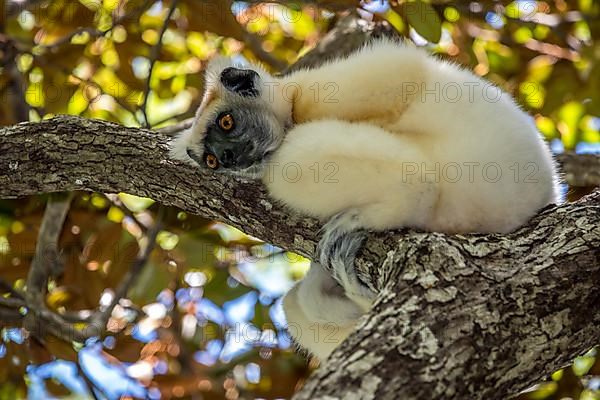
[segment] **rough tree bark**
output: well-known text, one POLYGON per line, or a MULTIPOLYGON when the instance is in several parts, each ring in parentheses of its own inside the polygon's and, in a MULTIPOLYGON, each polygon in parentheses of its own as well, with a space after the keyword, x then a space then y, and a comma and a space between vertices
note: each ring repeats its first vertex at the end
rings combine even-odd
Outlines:
POLYGON ((377 274, 380 293, 372 311, 363 318, 356 334, 335 351, 330 362, 323 366, 295 399, 334 398, 378 399, 504 399, 566 364, 583 351, 600 342, 600 284, 600 191, 577 204, 550 208, 536 217, 525 227, 510 235, 493 235, 447 236, 439 234, 411 234, 393 237, 378 234, 379 242, 369 241, 366 252, 376 247, 381 269, 377 274))
MULTIPOLYGON (((575 203, 548 208, 518 231, 508 235, 448 235, 407 231, 371 234, 357 262, 358 267, 380 293, 372 311, 362 318, 358 331, 340 346, 297 395, 298 399, 503 399, 535 382, 599 342, 600 296, 600 191, 575 203)), ((70 190, 90 190, 104 192, 124 192, 151 197, 162 203, 226 222, 262 239, 307 256, 312 254, 320 225, 319 221, 290 213, 270 200, 259 184, 242 182, 223 175, 207 174, 168 159, 168 138, 156 132, 125 128, 115 124, 72 117, 60 117, 38 123, 27 123, 0 129, 0 198, 70 190)), ((582 158, 569 155, 561 157, 566 177, 574 183, 592 186, 597 184, 600 159, 594 156, 582 158)))

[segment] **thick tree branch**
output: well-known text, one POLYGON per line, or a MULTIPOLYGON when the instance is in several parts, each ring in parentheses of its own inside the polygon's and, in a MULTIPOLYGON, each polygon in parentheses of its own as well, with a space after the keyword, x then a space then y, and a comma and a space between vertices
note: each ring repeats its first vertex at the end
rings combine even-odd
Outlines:
POLYGON ((128 128, 112 123, 69 116, 62 116, 37 123, 27 123, 0 129, 0 198, 15 197, 41 193, 76 190, 89 190, 107 193, 126 192, 140 196, 151 197, 165 205, 173 205, 190 212, 227 222, 257 237, 283 245, 287 248, 308 256, 313 248, 318 221, 291 215, 268 198, 261 185, 254 183, 241 183, 224 175, 203 173, 196 169, 170 160, 168 154, 168 137, 151 131, 128 128))
MULTIPOLYGON (((109 193, 124 192, 155 199, 163 204, 176 206, 184 210, 228 223, 252 235, 307 256, 312 254, 319 221, 292 214, 268 198, 261 184, 243 182, 224 175, 208 173, 169 159, 168 152, 169 137, 156 132, 124 127, 113 123, 70 116, 61 116, 38 123, 25 123, 0 129, 0 198, 13 198, 33 194, 77 190, 85 190, 109 193)), ((574 171, 580 170, 579 156, 568 156, 566 166, 574 171)), ((586 165, 596 165, 590 160, 599 158, 593 155, 584 157, 586 165)))

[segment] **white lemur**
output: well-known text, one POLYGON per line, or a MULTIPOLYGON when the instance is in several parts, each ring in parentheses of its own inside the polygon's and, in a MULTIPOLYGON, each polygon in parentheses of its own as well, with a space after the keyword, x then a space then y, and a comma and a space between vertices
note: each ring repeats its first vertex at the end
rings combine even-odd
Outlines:
POLYGON ((509 95, 470 72, 436 58, 413 46, 389 40, 377 40, 346 57, 313 69, 302 70, 282 77, 273 77, 259 67, 236 65, 224 57, 213 60, 207 68, 205 94, 192 127, 173 142, 173 157, 194 163, 201 167, 263 180, 271 196, 298 211, 327 221, 310 272, 284 298, 284 309, 292 335, 298 344, 323 360, 351 332, 359 316, 369 308, 374 297, 374 288, 363 283, 356 274, 353 260, 364 239, 364 230, 382 230, 405 227, 450 233, 481 232, 510 232, 525 222, 541 208, 558 199, 556 172, 552 157, 530 117, 518 107, 509 95))

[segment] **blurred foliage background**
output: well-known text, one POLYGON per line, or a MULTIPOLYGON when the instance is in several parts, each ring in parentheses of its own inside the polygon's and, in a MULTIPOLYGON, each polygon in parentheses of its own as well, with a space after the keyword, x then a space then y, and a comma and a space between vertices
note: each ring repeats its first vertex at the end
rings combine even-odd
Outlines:
MULTIPOLYGON (((439 55, 466 66, 510 92, 533 117, 554 151, 600 152, 600 3, 594 0, 500 1, 362 1, 335 0, 314 2, 286 1, 275 3, 181 0, 54 0, 4 1, 0 22, 0 124, 7 125, 66 113, 108 120, 131 126, 159 128, 191 117, 201 98, 203 66, 217 53, 263 63, 270 71, 279 72, 305 54, 343 17, 352 12, 365 23, 384 20, 405 37, 439 55)), ((26 283, 47 196, 38 196, 0 202, 0 399, 69 397, 124 398, 290 398, 318 363, 294 352, 286 331, 280 303, 281 296, 308 269, 308 261, 247 236, 227 226, 173 209, 162 209, 162 228, 147 264, 112 313, 104 337, 82 343, 45 334, 39 337, 22 328, 22 317, 28 311, 18 302, 26 283)), ((115 195, 76 193, 59 241, 64 265, 47 283, 46 307, 83 328, 86 315, 110 305, 116 289, 134 261, 138 248, 157 218, 159 206, 152 201, 123 194, 115 195)), ((518 399, 600 399, 600 362, 593 350, 531 390, 518 399)))

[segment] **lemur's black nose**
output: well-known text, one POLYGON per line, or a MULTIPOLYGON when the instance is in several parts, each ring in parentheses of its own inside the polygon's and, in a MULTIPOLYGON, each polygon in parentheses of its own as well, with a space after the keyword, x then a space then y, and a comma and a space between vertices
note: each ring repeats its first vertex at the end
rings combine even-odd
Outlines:
POLYGON ((236 163, 235 156, 233 151, 229 149, 225 149, 227 150, 224 150, 220 158, 221 163, 223 167, 228 168, 234 166, 236 163))

